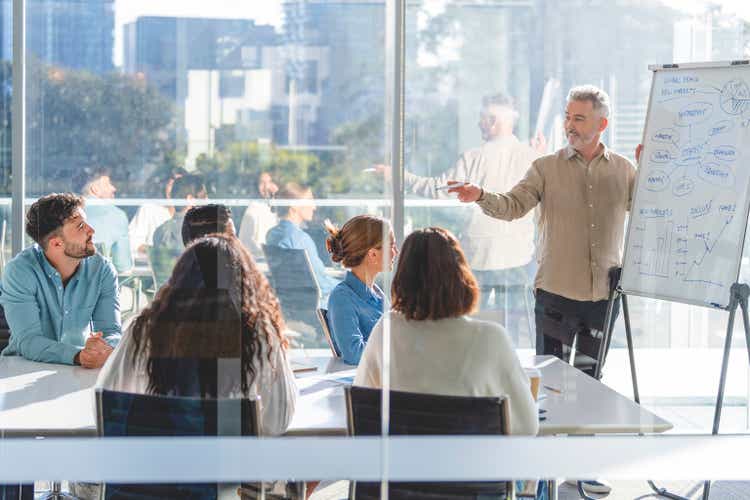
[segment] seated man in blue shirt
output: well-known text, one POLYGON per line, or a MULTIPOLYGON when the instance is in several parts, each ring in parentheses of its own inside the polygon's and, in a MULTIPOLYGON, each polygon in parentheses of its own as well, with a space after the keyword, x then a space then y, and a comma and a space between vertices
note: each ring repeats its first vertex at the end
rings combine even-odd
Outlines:
POLYGON ((94 230, 87 224, 83 198, 67 193, 48 195, 37 200, 30 208, 26 217, 26 233, 37 243, 20 253, 8 263, 2 276, 0 302, 4 308, 11 332, 10 343, 1 355, 20 355, 32 361, 80 365, 87 368, 98 368, 102 366, 120 337, 121 329, 117 276, 113 265, 96 253, 93 241, 94 230))
MULTIPOLYGON (((321 293, 321 304, 325 306, 329 294, 339 282, 326 274, 325 266, 321 260, 314 242, 310 236, 300 228, 303 222, 311 221, 316 208, 312 203, 308 205, 282 206, 276 207, 280 218, 279 223, 268 231, 265 244, 290 249, 305 249, 308 256, 321 293)), ((313 199, 312 190, 295 183, 288 183, 278 194, 277 199, 313 199)))
POLYGON ((87 222, 95 231, 94 242, 110 259, 118 272, 122 273, 130 270, 133 265, 129 235, 128 217, 124 211, 111 203, 115 196, 116 188, 111 181, 109 171, 103 168, 91 169, 86 168, 74 179, 74 189, 88 199, 107 200, 109 204, 94 204, 88 203, 86 208, 87 222))

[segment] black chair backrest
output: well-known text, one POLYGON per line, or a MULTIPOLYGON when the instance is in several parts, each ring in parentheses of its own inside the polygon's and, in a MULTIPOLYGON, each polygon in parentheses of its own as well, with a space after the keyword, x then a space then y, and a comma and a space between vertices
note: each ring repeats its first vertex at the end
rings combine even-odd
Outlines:
MULTIPOLYGON (((506 435, 509 427, 507 398, 502 397, 461 397, 390 391, 389 435, 506 435)), ((395 482, 389 483, 389 497, 394 498, 420 498, 449 496, 453 498, 495 498, 512 496, 512 482, 498 481, 493 482, 445 483, 415 483, 395 482)), ((381 434, 381 412, 382 390, 357 386, 345 387, 349 434, 355 436, 372 436, 381 434)), ((380 483, 370 483, 356 482, 353 487, 355 498, 380 498, 380 483)))
MULTIPOLYGON (((99 435, 104 437, 125 436, 258 436, 259 430, 258 399, 208 399, 134 394, 98 389, 96 395, 99 435)), ((186 484, 107 484, 105 488, 105 498, 121 498, 158 499, 168 498, 215 499, 217 495, 217 484, 186 484)))
POLYGON ((341 358, 341 352, 330 330, 327 317, 328 313, 327 309, 320 308, 316 309, 316 310, 320 324, 332 353, 335 358, 341 358))
POLYGON ((314 243, 319 257, 325 266, 330 266, 334 265, 330 254, 327 249, 326 242, 327 239, 330 235, 321 222, 314 224, 309 224, 304 231, 310 236, 314 243))
POLYGON ((320 296, 320 290, 308 256, 304 249, 290 249, 264 244, 262 248, 271 273, 271 283, 278 297, 285 312, 303 309, 313 311, 317 308, 320 296))

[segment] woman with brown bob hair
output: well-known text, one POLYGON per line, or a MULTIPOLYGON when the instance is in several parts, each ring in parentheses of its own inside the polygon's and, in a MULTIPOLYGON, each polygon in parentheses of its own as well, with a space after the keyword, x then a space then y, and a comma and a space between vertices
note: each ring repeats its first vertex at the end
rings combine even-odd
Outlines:
POLYGON ((349 269, 344 280, 336 286, 329 297, 328 308, 328 324, 335 347, 346 363, 356 365, 369 338, 371 330, 383 314, 384 296, 383 291, 374 283, 376 276, 385 269, 390 270, 398 252, 389 222, 382 218, 370 215, 360 215, 352 218, 339 229, 326 220, 325 226, 330 235, 326 242, 326 246, 334 262, 339 262, 345 267, 349 269))
MULTIPOLYGON (((520 363, 508 335, 500 324, 472 319, 466 315, 475 311, 479 293, 476 279, 472 274, 460 245, 451 232, 441 228, 432 227, 412 232, 404 241, 391 289, 392 307, 390 318, 390 381, 392 390, 460 396, 507 396, 510 403, 510 433, 534 435, 538 432, 538 418, 536 406, 531 394, 528 378, 520 363)), ((373 329, 358 368, 353 384, 369 387, 382 388, 383 319, 373 329)))
POLYGON ((278 301, 265 277, 258 271, 252 258, 236 237, 214 234, 194 241, 179 258, 167 283, 160 288, 151 305, 138 316, 104 366, 96 385, 106 389, 135 393, 210 398, 240 397, 254 395, 261 395, 261 433, 267 435, 279 435, 286 429, 293 415, 297 394, 293 373, 286 357, 287 341, 284 336, 284 322, 278 301))

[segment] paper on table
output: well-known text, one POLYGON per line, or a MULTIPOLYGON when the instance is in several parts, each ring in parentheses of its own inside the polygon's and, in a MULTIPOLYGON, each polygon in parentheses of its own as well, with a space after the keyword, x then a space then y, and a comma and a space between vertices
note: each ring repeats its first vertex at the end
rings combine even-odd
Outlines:
POLYGON ((355 370, 352 369, 318 376, 317 375, 297 380, 297 384, 300 389, 300 395, 309 394, 327 389, 352 385, 353 383, 355 370))

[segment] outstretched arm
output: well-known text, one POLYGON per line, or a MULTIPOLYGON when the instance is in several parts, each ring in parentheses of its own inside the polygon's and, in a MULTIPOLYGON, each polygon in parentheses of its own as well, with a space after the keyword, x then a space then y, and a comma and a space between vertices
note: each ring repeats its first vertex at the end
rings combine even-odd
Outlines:
POLYGON ((448 193, 455 193, 460 201, 467 203, 476 202, 487 216, 509 221, 523 217, 540 202, 544 189, 544 180, 538 163, 534 162, 523 179, 507 193, 496 193, 485 191, 479 186, 475 184, 469 184, 455 183, 457 187, 449 188, 448 193))

